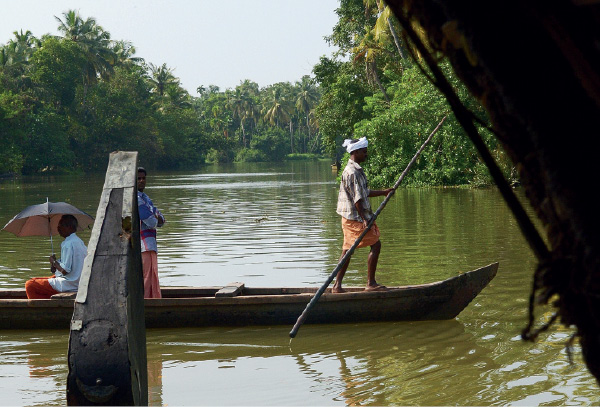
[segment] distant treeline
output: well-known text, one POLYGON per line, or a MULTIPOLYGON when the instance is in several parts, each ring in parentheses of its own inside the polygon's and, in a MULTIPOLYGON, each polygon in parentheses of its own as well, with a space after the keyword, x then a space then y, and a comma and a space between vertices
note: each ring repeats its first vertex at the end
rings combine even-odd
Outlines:
MULTIPOLYGON (((262 88, 247 79, 234 88, 222 91, 216 86, 198 87, 199 98, 187 93, 166 63, 158 66, 135 57, 135 47, 128 42, 111 40, 109 33, 92 18, 83 19, 75 10, 56 18, 61 36, 44 35, 39 39, 21 30, 0 49, 0 173, 31 173, 43 171, 89 171, 104 170, 109 152, 116 150, 136 150, 140 152, 140 163, 150 168, 163 169, 193 168, 208 162, 255 161, 276 161, 325 155, 336 161, 346 160, 341 145, 343 138, 368 136, 369 142, 369 159, 365 164, 372 186, 390 185, 402 171, 416 150, 441 119, 451 112, 447 102, 419 68, 419 56, 400 34, 400 28, 384 3, 365 0, 342 0, 337 11, 339 19, 327 41, 339 49, 333 57, 323 56, 313 70, 313 77, 305 76, 295 83, 279 83, 262 88)), ((450 116, 405 182, 414 185, 486 185, 490 183, 489 175, 455 118, 450 116)), ((485 128, 488 120, 482 108, 455 77, 444 61, 440 65, 464 102, 478 119, 486 143, 509 178, 514 178, 514 171, 495 138, 485 128)))
POLYGON ((93 171, 105 169, 109 152, 116 150, 139 150, 140 162, 151 168, 166 169, 189 168, 204 164, 206 160, 219 161, 247 160, 262 161, 281 160, 288 153, 321 153, 321 148, 312 112, 319 99, 318 88, 307 75, 295 84, 279 83, 261 89, 255 82, 245 81, 233 90, 220 91, 218 87, 198 88, 201 97, 193 97, 184 89, 167 64, 157 66, 135 57, 135 48, 129 42, 112 40, 109 33, 92 18, 83 19, 76 11, 69 11, 56 18, 61 36, 45 35, 38 39, 29 31, 14 31, 14 38, 0 48, 0 173, 31 173, 43 171, 93 171))

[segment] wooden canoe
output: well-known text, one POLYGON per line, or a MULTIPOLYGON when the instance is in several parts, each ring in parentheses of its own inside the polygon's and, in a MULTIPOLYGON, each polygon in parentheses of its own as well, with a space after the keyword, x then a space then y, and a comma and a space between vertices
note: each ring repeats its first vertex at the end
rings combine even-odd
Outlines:
MULTIPOLYGON (((299 288, 250 288, 238 283, 222 287, 166 287, 162 289, 163 299, 145 299, 146 328, 264 325, 293 325, 319 287, 299 288)), ((442 320, 455 318, 481 291, 496 275, 498 262, 487 266, 457 275, 446 280, 426 284, 392 287, 385 291, 366 291, 361 287, 345 287, 346 293, 332 294, 329 289, 324 293, 308 317, 306 323, 342 323, 386 321, 442 320)), ((68 329, 73 312, 74 294, 58 294, 47 300, 27 300, 24 289, 0 289, 0 329, 68 329)))

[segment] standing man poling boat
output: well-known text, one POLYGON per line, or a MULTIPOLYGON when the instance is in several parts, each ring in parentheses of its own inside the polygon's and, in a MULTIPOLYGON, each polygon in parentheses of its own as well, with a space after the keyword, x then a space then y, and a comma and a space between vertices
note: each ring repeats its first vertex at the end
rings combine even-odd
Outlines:
POLYGON ((138 207, 140 222, 140 236, 142 256, 144 288, 144 298, 162 298, 161 293, 158 275, 156 229, 165 223, 165 219, 161 212, 154 206, 148 195, 143 192, 146 185, 146 178, 147 172, 143 167, 139 167, 137 175, 137 189, 138 207))
MULTIPOLYGON (((394 189, 390 188, 383 190, 372 190, 368 188, 366 175, 359 164, 367 160, 368 140, 364 137, 357 140, 346 139, 343 144, 350 156, 342 175, 338 200, 337 212, 342 218, 342 227, 344 238, 342 254, 340 260, 352 246, 362 232, 367 226, 373 215, 368 197, 387 195, 394 189)), ((371 246, 371 250, 368 257, 367 266, 367 284, 365 290, 386 290, 385 286, 378 284, 375 279, 375 273, 381 248, 379 228, 374 223, 371 228, 356 248, 371 246)), ((339 271, 332 289, 334 293, 343 293, 342 281, 350 261, 349 257, 348 260, 339 271)))

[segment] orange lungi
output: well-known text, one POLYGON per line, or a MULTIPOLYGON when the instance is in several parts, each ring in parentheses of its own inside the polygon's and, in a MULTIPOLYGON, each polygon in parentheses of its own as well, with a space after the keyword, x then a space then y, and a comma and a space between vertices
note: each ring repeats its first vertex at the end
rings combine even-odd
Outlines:
POLYGON ((25 284, 26 294, 28 299, 50 299, 52 295, 59 293, 59 291, 55 290, 50 284, 48 280, 54 276, 48 277, 42 277, 32 278, 28 280, 25 284))
POLYGON ((144 298, 162 298, 159 282, 158 276, 158 272, 157 255, 156 251, 146 251, 142 253, 143 274, 144 286, 144 298))
MULTIPOLYGON (((342 228, 344 237, 343 250, 349 250, 351 247, 362 232, 363 232, 364 228, 363 222, 349 220, 343 217, 342 218, 342 228)), ((357 247, 358 248, 369 246, 371 246, 379 241, 380 233, 378 226, 374 223, 368 233, 363 238, 357 247)))

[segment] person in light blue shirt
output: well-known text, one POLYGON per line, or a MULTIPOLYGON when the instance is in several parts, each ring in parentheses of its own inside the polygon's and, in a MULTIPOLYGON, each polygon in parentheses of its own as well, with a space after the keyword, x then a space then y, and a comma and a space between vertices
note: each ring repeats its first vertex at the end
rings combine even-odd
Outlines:
POLYGON ((27 281, 25 285, 27 297, 31 299, 49 298, 56 293, 65 292, 73 292, 77 291, 85 257, 87 254, 87 249, 84 243, 75 233, 77 229, 78 225, 77 219, 72 215, 63 215, 58 225, 58 232, 65 239, 61 245, 61 257, 57 260, 54 254, 49 257, 51 271, 55 275, 52 277, 43 277, 33 278, 27 281))

